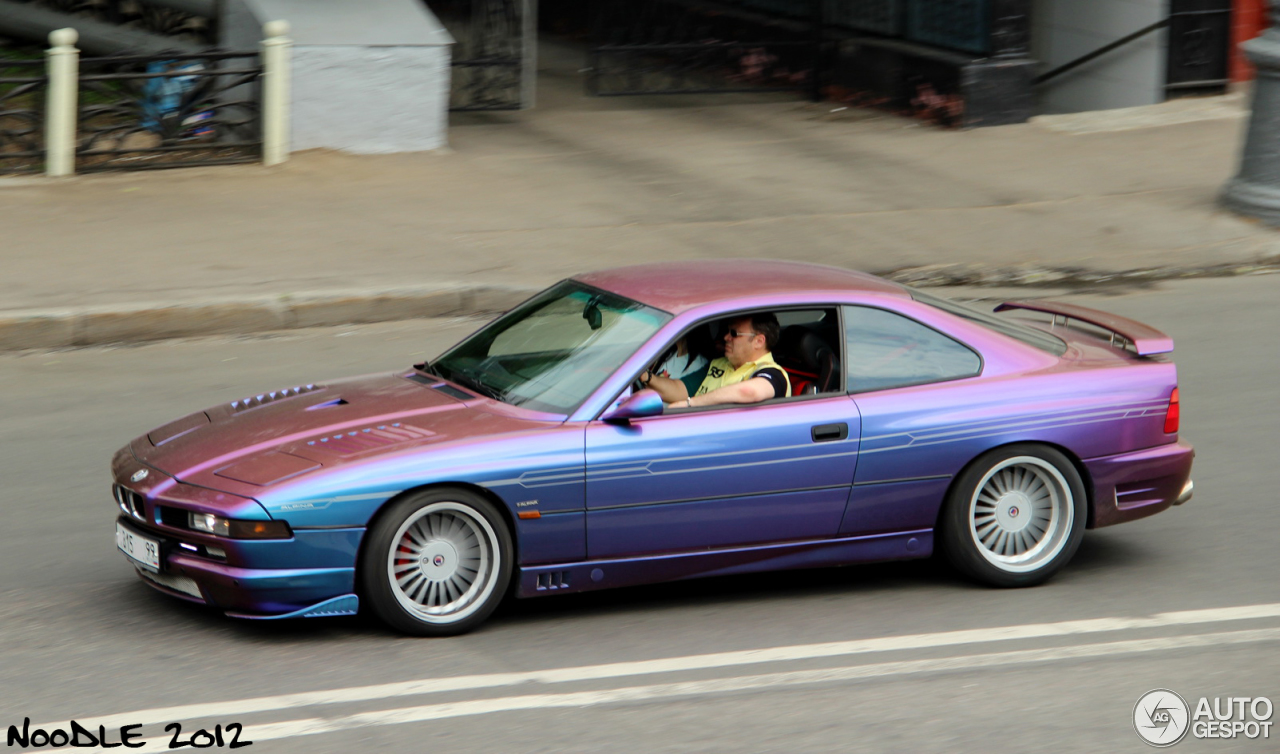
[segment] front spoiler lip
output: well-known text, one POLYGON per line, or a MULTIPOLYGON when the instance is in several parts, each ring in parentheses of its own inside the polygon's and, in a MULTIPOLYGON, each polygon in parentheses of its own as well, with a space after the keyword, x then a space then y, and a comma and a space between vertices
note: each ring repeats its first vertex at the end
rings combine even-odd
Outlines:
MULTIPOLYGON (((243 613, 231 610, 223 612, 226 616, 239 619, 258 620, 273 620, 301 618, 354 616, 359 611, 359 597, 355 594, 347 594, 320 601, 315 604, 287 613, 271 614, 243 613)), ((136 573, 144 583, 163 594, 199 605, 213 606, 208 600, 178 590, 159 581, 155 575, 151 575, 138 568, 136 573)), ((197 581, 196 588, 203 593, 197 581)), ((157 574, 162 578, 167 574, 157 574)))
MULTIPOLYGON (((139 573, 138 577, 149 586, 167 595, 221 609, 234 617, 256 618, 289 617, 313 617, 355 614, 359 602, 354 593, 354 567, 329 567, 289 569, 250 568, 234 566, 185 553, 174 546, 175 540, 170 535, 139 526, 122 515, 117 521, 143 535, 160 541, 161 555, 158 578, 149 578, 139 573), (174 579, 187 579, 193 582, 199 597, 164 582, 174 579)), ((141 570, 128 556, 120 553, 137 570, 141 570)))
POLYGON ((314 605, 288 613, 269 615, 254 614, 229 611, 224 613, 229 617, 252 620, 274 620, 298 618, 329 617, 357 615, 360 600, 356 594, 347 594, 322 601, 314 605))

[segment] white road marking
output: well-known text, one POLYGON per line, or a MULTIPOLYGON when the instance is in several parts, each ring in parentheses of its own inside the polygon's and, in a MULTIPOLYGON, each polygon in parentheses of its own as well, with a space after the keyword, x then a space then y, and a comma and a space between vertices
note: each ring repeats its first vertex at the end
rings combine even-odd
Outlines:
MULTIPOLYGON (((524 710, 554 708, 578 708, 609 704, 711 695, 780 687, 791 687, 881 677, 961 670, 986 669, 1041 662, 1081 659, 1202 647, 1211 647, 1280 640, 1280 628, 1263 629, 1087 644, 1074 646, 840 667, 567 693, 527 695, 443 703, 374 711, 330 718, 310 718, 247 726, 241 739, 256 743, 268 740, 346 731, 355 729, 524 710)), ((146 745, 157 745, 168 751, 169 736, 141 739, 146 745)), ((74 751, 69 747, 54 751, 74 751)))
MULTIPOLYGON (((1117 617, 942 632, 738 651, 669 658, 519 672, 461 676, 410 681, 141 710, 91 718, 95 725, 115 726, 218 717, 228 718, 250 713, 328 704, 337 704, 465 690, 512 686, 529 683, 561 683, 881 652, 1076 635, 1280 617, 1280 603, 1161 613, 1149 617, 1131 618, 1117 617)), ((37 726, 48 730, 69 727, 69 720, 37 726)))

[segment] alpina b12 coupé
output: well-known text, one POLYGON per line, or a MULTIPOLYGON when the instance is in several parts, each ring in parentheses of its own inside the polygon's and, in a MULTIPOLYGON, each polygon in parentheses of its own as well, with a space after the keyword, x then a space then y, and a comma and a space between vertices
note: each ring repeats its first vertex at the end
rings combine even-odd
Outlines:
POLYGON ((455 634, 474 628, 508 595, 523 598, 701 576, 926 557, 939 550, 967 576, 1000 587, 1041 583, 1069 561, 1086 530, 1146 517, 1190 498, 1193 449, 1178 437, 1179 401, 1171 338, 1143 324, 1083 307, 1047 302, 1004 303, 1017 317, 975 310, 865 274, 804 264, 735 260, 651 265, 586 274, 561 282, 498 318, 433 361, 394 372, 279 389, 195 412, 137 438, 115 454, 113 466, 117 545, 151 587, 246 619, 352 614, 363 605, 401 631, 426 635, 455 634), (773 356, 789 377, 792 394, 749 405, 673 409, 637 380, 679 341, 713 359, 723 352, 731 323, 753 313, 773 313, 781 326, 773 356))

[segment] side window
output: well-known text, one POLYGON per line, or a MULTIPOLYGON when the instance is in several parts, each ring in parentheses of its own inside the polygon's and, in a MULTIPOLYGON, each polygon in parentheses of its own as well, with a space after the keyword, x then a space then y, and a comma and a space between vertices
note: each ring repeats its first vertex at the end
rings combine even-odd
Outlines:
POLYGON ((847 389, 851 392, 861 392, 950 380, 977 375, 981 369, 981 360, 974 351, 941 333, 902 315, 871 307, 843 306, 846 338, 847 389))

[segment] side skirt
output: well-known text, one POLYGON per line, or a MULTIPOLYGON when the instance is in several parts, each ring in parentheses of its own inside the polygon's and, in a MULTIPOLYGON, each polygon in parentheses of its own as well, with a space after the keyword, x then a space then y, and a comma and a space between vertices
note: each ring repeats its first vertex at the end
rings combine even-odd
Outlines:
POLYGON ((880 561, 925 558, 933 553, 933 529, 888 534, 797 542, 733 549, 544 565, 519 568, 516 597, 525 598, 685 579, 788 569, 823 567, 880 561))

